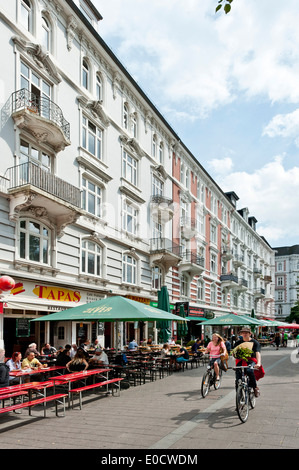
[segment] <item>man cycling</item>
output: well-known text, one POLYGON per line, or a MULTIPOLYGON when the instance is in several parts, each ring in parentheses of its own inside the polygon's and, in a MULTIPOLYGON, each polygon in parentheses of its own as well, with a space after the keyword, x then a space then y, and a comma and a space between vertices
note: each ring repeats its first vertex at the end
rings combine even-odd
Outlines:
MULTIPOLYGON (((258 341, 251 337, 252 333, 250 327, 243 327, 239 332, 241 334, 243 339, 237 340, 234 346, 234 350, 238 346, 252 350, 252 354, 250 358, 246 360, 247 365, 255 364, 253 368, 258 369, 261 367, 261 347, 258 341)), ((254 391, 255 396, 258 397, 260 394, 259 387, 258 389, 254 370, 251 368, 247 368, 246 373, 249 378, 249 385, 254 391)), ((236 369, 236 385, 238 381, 242 376, 241 369, 236 369)), ((236 366, 240 365, 245 360, 236 359, 236 366)))

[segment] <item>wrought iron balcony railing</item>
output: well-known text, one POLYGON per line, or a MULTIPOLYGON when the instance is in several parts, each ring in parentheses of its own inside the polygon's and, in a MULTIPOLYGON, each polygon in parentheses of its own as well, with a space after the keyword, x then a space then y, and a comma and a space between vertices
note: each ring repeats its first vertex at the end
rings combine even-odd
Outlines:
POLYGON ((154 238, 150 239, 150 251, 153 253, 166 252, 174 254, 176 256, 180 257, 180 245, 177 244, 171 240, 166 238, 154 238))
POLYGON ((5 175, 6 188, 7 190, 17 188, 29 184, 46 192, 60 199, 77 207, 81 207, 81 193, 80 189, 74 186, 52 174, 46 171, 40 167, 30 162, 8 168, 5 175))
POLYGON ((198 254, 189 250, 187 250, 181 253, 182 258, 182 262, 187 262, 200 266, 204 268, 204 264, 205 260, 204 257, 199 256, 198 254))
POLYGON ((10 114, 11 114, 23 109, 26 109, 33 114, 40 116, 49 120, 56 124, 61 130, 66 138, 70 141, 70 125, 68 121, 64 118, 61 108, 55 103, 49 99, 45 97, 41 96, 37 96, 33 93, 24 88, 13 93, 8 101, 5 106, 6 108, 6 113, 8 112, 8 108, 10 108, 10 114))

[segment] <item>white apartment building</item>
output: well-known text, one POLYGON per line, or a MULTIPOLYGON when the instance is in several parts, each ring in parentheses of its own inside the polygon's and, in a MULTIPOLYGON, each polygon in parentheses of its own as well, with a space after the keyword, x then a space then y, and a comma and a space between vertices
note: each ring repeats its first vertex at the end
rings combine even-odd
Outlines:
POLYGON ((288 247, 274 247, 275 252, 275 311, 276 317, 284 320, 291 312, 291 308, 295 305, 298 300, 299 263, 299 245, 295 245, 288 247))
POLYGON ((135 335, 139 338, 157 334, 153 323, 123 325, 119 333, 113 324, 63 322, 53 325, 28 321, 33 318, 112 295, 123 295, 148 303, 157 301, 157 292, 164 283, 168 286, 171 303, 188 300, 192 305, 221 314, 232 309, 249 314, 254 305, 257 314, 273 314, 269 275, 274 264, 272 250, 263 238, 258 236, 248 219, 237 211, 233 201, 215 183, 181 142, 177 135, 98 34, 98 23, 103 19, 90 0, 16 0, 0 4, 0 23, 2 42, 1 94, 0 175, 0 272, 15 278, 16 288, 2 295, 3 313, 0 317, 0 346, 4 344, 9 355, 15 347, 23 347, 34 340, 40 344, 49 341, 57 346, 79 341, 85 337, 92 339, 98 337, 103 345, 112 346, 116 334, 121 334, 123 343, 135 335), (190 205, 191 217, 196 219, 197 232, 189 231, 186 223, 184 235, 176 223, 186 217, 190 205), (195 251, 201 257, 200 270, 194 268, 193 257, 186 265, 186 253, 195 251), (230 250, 236 256, 245 256, 243 265, 231 260, 230 250), (184 162, 178 176, 175 161, 184 162), (180 198, 173 192, 177 183, 180 187, 180 198), (238 277, 237 286, 234 278, 223 280, 222 275, 238 277), (250 285, 240 284, 239 279, 243 279, 250 285))

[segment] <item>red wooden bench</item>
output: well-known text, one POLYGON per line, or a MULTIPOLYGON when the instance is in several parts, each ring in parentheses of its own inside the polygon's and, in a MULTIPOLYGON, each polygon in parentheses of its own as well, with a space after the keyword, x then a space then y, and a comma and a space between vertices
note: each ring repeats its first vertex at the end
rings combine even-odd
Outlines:
POLYGON ((16 404, 2 408, 0 408, 0 414, 1 414, 17 410, 24 408, 28 408, 29 410, 29 414, 31 417, 31 411, 32 407, 40 404, 44 404, 44 417, 46 417, 46 406, 45 406, 47 402, 55 401, 55 405, 56 415, 58 418, 58 402, 63 404, 64 414, 60 416, 65 416, 65 397, 69 396, 66 394, 57 394, 50 396, 41 398, 30 401, 25 402, 18 404, 16 404), (62 402, 59 400, 63 399, 62 402))
POLYGON ((69 390, 70 395, 71 393, 72 401, 72 409, 73 407, 73 394, 78 392, 79 396, 79 401, 80 411, 82 408, 82 392, 86 390, 88 390, 107 385, 112 384, 112 393, 114 396, 113 389, 113 385, 114 385, 118 388, 119 392, 118 397, 120 394, 120 386, 119 382, 123 380, 123 378, 116 378, 108 380, 107 380, 89 385, 69 390))

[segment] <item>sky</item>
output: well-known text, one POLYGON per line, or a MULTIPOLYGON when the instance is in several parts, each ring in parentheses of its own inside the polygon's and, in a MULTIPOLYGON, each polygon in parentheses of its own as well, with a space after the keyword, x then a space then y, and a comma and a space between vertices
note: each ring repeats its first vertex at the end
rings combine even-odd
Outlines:
POLYGON ((234 191, 239 197, 237 209, 248 207, 250 214, 258 220, 257 232, 266 238, 271 247, 299 245, 298 203, 299 198, 299 0, 267 0, 233 1, 231 12, 227 15, 222 11, 215 13, 218 0, 92 0, 104 19, 99 24, 100 35, 195 157, 224 191, 234 191))

